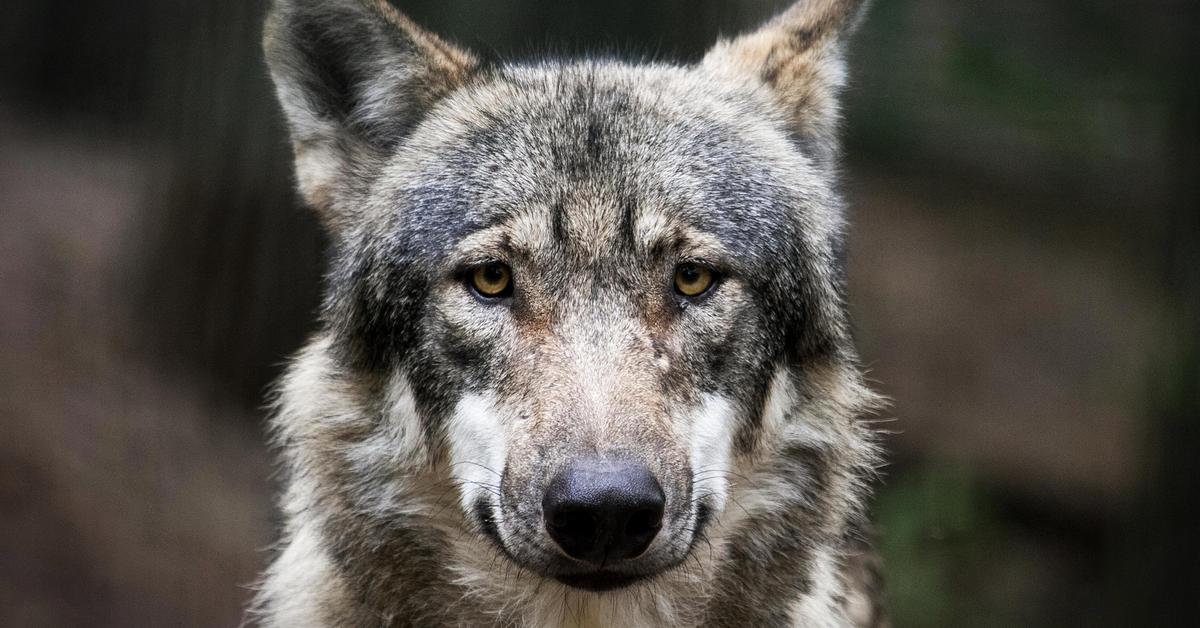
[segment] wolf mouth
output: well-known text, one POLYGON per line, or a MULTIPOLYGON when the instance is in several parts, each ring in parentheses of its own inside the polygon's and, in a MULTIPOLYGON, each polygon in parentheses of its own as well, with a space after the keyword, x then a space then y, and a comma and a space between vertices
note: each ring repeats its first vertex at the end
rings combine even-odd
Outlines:
POLYGON ((571 587, 593 592, 604 592, 624 588, 636 582, 651 576, 643 574, 631 574, 603 570, 594 572, 575 574, 564 574, 555 576, 555 579, 561 583, 571 587))
MULTIPOLYGON (((624 588, 634 583, 650 577, 654 574, 631 574, 602 569, 597 571, 566 574, 557 574, 548 576, 567 586, 592 592, 604 592, 624 588)), ((484 500, 479 500, 475 506, 476 515, 480 523, 481 531, 507 558, 515 563, 520 564, 516 557, 511 553, 503 542, 488 503, 484 500)))
MULTIPOLYGON (((649 572, 627 572, 603 568, 587 571, 579 571, 564 573, 532 568, 533 573, 545 578, 554 580, 569 587, 594 593, 600 593, 623 589, 639 582, 650 580, 682 563, 694 550, 697 542, 701 540, 703 531, 711 517, 711 506, 702 503, 697 506, 696 518, 693 527, 695 531, 688 545, 687 554, 672 564, 649 572)), ((474 509, 481 534, 509 560, 518 565, 529 567, 510 551, 503 541, 493 515, 491 505, 485 500, 481 499, 475 503, 474 509)))

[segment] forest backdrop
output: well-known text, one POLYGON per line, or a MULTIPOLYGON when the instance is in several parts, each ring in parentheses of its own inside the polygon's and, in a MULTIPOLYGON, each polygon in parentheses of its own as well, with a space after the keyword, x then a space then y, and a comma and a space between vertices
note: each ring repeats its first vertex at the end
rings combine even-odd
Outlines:
MULTIPOLYGON (((846 191, 852 202, 851 300, 859 344, 876 386, 894 400, 887 440, 891 460, 874 505, 897 626, 1165 625, 1200 614, 1196 512, 1200 478, 1200 192, 1197 187, 1200 104, 1200 9, 1191 1, 879 0, 851 48, 852 84, 846 94, 846 191)), ((288 146, 259 50, 262 3, 242 0, 8 0, 0 26, 0 536, 0 626, 235 625, 275 534, 272 468, 264 430, 263 392, 313 326, 325 240, 293 191, 288 146)), ((405 0, 396 4, 424 25, 489 55, 619 51, 684 62, 696 60, 716 37, 754 26, 787 2, 759 0, 405 0)))

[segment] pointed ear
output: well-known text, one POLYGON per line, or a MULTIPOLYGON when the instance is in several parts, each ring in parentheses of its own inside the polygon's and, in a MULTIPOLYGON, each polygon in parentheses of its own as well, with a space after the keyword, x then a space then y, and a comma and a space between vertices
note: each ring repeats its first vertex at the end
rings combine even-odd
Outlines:
POLYGON ((434 103, 465 83, 478 66, 477 60, 417 26, 384 0, 274 0, 264 30, 265 55, 290 129, 300 189, 307 202, 320 211, 326 222, 336 224, 348 211, 345 200, 354 193, 356 180, 408 134, 434 103))
POLYGON ((780 107, 802 149, 823 162, 833 161, 838 152, 837 129, 839 117, 839 93, 845 82, 846 74, 843 50, 845 41, 865 13, 866 0, 801 0, 756 31, 719 42, 703 59, 702 68, 724 78, 766 86, 780 107))

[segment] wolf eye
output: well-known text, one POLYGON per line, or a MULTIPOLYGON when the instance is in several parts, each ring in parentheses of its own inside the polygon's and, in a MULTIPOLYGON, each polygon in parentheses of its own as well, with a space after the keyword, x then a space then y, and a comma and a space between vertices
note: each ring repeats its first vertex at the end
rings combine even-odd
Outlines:
POLYGON ((489 298, 502 298, 511 294, 512 286, 511 272, 508 266, 499 262, 490 262, 474 268, 471 274, 471 286, 479 295, 489 298))
POLYGON ((674 281, 676 292, 685 297, 697 297, 708 291, 714 283, 715 275, 711 268, 692 262, 686 262, 676 266, 674 281))

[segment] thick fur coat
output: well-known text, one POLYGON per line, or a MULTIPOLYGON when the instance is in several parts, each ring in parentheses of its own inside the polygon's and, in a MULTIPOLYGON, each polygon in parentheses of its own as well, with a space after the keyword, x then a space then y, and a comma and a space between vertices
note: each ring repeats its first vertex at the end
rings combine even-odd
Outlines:
POLYGON ((282 503, 286 523, 278 555, 264 576, 252 620, 272 626, 874 626, 883 621, 863 533, 863 501, 878 457, 867 421, 880 400, 865 387, 850 337, 843 293, 843 207, 836 184, 838 96, 845 79, 844 42, 863 10, 854 0, 804 0, 751 34, 721 42, 695 67, 586 60, 487 64, 418 27, 383 0, 276 0, 266 23, 265 51, 292 136, 299 190, 328 226, 332 249, 319 330, 291 364, 279 387, 272 421, 287 481, 282 503), (635 461, 662 489, 661 527, 641 555, 599 567, 574 560, 547 533, 543 498, 556 473, 589 455, 635 461))

